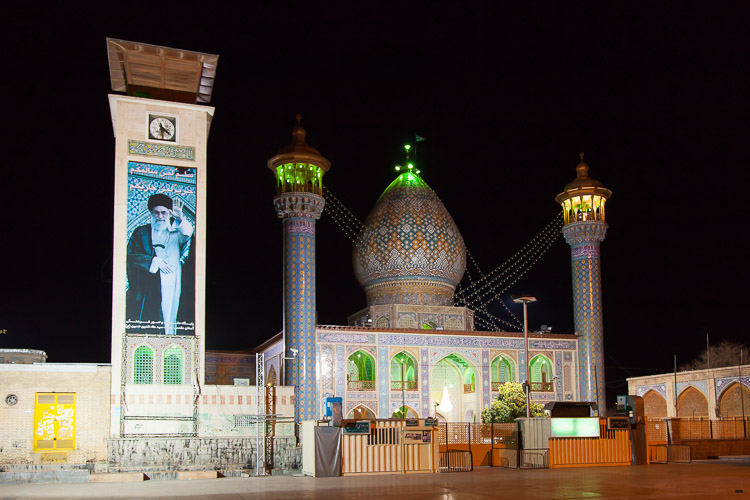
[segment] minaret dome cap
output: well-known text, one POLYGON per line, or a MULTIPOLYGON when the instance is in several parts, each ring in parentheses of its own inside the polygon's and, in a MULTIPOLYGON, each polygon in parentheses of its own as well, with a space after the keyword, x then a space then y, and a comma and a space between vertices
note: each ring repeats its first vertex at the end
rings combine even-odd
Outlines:
POLYGON ((280 164, 290 162, 300 162, 311 163, 322 168, 325 173, 330 169, 330 162, 315 148, 306 143, 306 131, 301 125, 302 114, 296 114, 297 124, 292 130, 292 142, 280 149, 275 156, 268 160, 268 166, 272 171, 280 164))

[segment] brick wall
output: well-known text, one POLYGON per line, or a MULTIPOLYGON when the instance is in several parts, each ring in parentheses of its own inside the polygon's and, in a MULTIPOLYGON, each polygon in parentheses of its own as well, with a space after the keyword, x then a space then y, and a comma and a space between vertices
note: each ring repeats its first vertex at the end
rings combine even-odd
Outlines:
POLYGON ((11 464, 41 464, 42 453, 33 452, 35 394, 41 392, 76 393, 75 434, 76 445, 74 450, 67 453, 66 461, 71 464, 80 464, 92 461, 106 461, 107 423, 110 417, 109 394, 111 365, 77 364, 45 364, 41 365, 0 365, 0 453, 0 466, 11 464), (17 396, 17 403, 13 405, 6 404, 6 396, 11 394, 17 396))

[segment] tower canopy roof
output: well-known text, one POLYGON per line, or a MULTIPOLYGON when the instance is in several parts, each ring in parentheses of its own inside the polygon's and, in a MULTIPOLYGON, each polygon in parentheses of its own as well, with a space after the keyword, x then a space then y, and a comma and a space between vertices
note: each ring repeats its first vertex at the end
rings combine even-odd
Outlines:
POLYGON ((555 200, 559 203, 572 196, 595 194, 602 196, 607 199, 612 195, 611 191, 603 186, 600 182, 594 179, 589 176, 589 166, 583 160, 584 153, 579 153, 580 161, 576 168, 577 175, 576 179, 566 185, 563 192, 557 195, 555 200))
POLYGON ((112 90, 126 93, 136 97, 144 97, 186 103, 210 103, 219 55, 196 52, 110 38, 106 38, 112 90))
POLYGON ((301 121, 302 115, 296 114, 297 124, 292 130, 292 142, 279 150, 276 155, 268 160, 268 167, 273 171, 278 165, 289 162, 306 162, 313 163, 327 172, 330 167, 330 163, 318 150, 306 143, 306 131, 301 125, 301 121))

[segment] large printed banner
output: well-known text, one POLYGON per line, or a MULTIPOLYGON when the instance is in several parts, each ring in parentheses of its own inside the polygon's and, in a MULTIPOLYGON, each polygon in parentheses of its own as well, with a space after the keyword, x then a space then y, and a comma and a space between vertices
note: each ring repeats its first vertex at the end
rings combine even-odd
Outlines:
POLYGON ((134 162, 128 162, 127 224, 127 277, 126 332, 174 335, 195 335, 195 254, 194 231, 196 216, 196 168, 175 167, 134 162))

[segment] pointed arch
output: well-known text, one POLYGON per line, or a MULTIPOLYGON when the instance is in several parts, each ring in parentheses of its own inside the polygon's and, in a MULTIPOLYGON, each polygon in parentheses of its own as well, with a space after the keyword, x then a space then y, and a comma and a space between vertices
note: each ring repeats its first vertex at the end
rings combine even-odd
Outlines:
POLYGON ((708 402, 704 395, 699 390, 689 385, 678 397, 678 417, 705 417, 709 416, 708 407, 708 402))
POLYGON ((182 384, 183 378, 182 374, 183 370, 184 356, 183 350, 174 344, 165 350, 163 360, 163 383, 177 385, 182 384))
POLYGON ((347 386, 348 390, 357 391, 374 391, 375 387, 376 365, 373 356, 369 353, 363 350, 358 350, 350 355, 347 362, 347 386))
POLYGON ((644 410, 645 416, 652 419, 657 418, 667 418, 667 406, 666 401, 663 396, 654 390, 650 390, 643 396, 644 402, 644 410))
POLYGON ((352 419, 360 420, 369 419, 375 419, 376 417, 375 413, 368 407, 364 405, 358 405, 349 412, 347 418, 352 419))
POLYGON ((277 376, 275 368, 272 364, 268 371, 268 373, 266 379, 267 385, 272 386, 276 386, 277 384, 277 376))
POLYGON ((402 351, 393 356, 391 360, 391 390, 404 390, 413 391, 418 389, 417 372, 418 374, 418 364, 416 359, 410 352, 402 351))
POLYGON ((501 385, 508 382, 515 382, 516 378, 515 373, 515 364, 512 359, 505 355, 500 354, 494 358, 491 363, 491 387, 492 391, 498 390, 501 385))
POLYGON ((531 358, 529 365, 530 370, 531 391, 551 392, 553 391, 552 380, 553 372, 551 360, 544 354, 537 354, 531 358))
POLYGON ((402 406, 396 409, 392 414, 391 418, 397 418, 401 419, 410 418, 419 418, 418 413, 412 408, 407 405, 406 406, 402 406))
POLYGON ((133 365, 133 384, 153 384, 153 349, 146 345, 142 345, 134 350, 133 365))
POLYGON ((383 316, 378 319, 376 323, 376 327, 379 328, 389 328, 389 321, 387 317, 383 316))
POLYGON ((738 382, 734 382, 723 391, 719 401, 720 415, 723 418, 743 415, 743 408, 745 416, 750 414, 750 389, 738 382))

